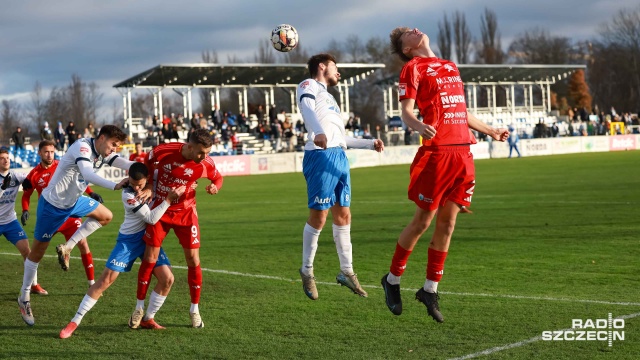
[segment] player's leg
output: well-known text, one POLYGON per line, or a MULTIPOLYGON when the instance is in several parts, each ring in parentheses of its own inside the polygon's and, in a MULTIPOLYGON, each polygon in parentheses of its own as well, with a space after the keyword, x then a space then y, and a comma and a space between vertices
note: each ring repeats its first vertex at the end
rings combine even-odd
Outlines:
POLYGON ((199 312, 199 304, 202 285, 202 270, 200 264, 199 252, 200 242, 200 230, 197 216, 195 212, 191 211, 188 215, 192 225, 180 226, 174 226, 174 231, 180 242, 183 248, 188 269, 188 280, 191 302, 190 313, 193 328, 202 328, 204 325, 199 312))
POLYGON ((165 329, 154 321, 155 315, 162 306, 174 282, 174 278, 168 258, 162 249, 153 272, 158 281, 149 298, 149 304, 146 312, 140 324, 141 328, 154 329, 165 329))
POLYGON ((69 267, 69 259, 71 251, 81 240, 86 238, 101 227, 109 223, 113 216, 110 210, 98 202, 86 196, 81 196, 71 210, 69 216, 74 217, 81 218, 86 216, 87 218, 72 236, 69 238, 65 244, 59 244, 56 248, 59 262, 63 270, 67 271, 69 267))
MULTIPOLYGON (((89 286, 93 285, 95 281, 94 265, 91 252, 88 244, 87 239, 82 239, 77 245, 81 255, 81 258, 85 272, 89 286)), ((60 233, 64 236, 67 242, 72 237, 82 224, 82 220, 78 218, 69 218, 60 228, 58 231, 60 233)))
POLYGON ((165 214, 155 225, 148 224, 145 232, 142 237, 145 244, 145 247, 140 268, 138 272, 137 295, 137 303, 135 313, 144 309, 144 303, 150 282, 153 270, 155 268, 160 252, 160 247, 170 228, 170 224, 164 221, 163 219, 168 219, 165 214))
MULTIPOLYGON (((15 245, 18 250, 21 254, 24 260, 26 260, 30 252, 29 244, 28 239, 24 238, 16 241, 14 245, 15 245)), ((48 295, 48 292, 44 289, 38 284, 37 275, 37 271, 31 286, 31 293, 36 294, 44 295, 48 295)))

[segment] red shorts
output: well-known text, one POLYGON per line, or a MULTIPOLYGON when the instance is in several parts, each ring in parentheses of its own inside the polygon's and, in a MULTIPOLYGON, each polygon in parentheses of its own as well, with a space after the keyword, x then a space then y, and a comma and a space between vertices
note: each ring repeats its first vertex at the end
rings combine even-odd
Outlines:
POLYGON ((64 238, 65 236, 66 241, 68 241, 72 235, 76 232, 81 225, 82 223, 82 219, 78 218, 74 218, 70 217, 61 225, 57 232, 63 234, 64 238))
POLYGON ((473 159, 469 146, 421 146, 410 168, 410 182, 408 190, 408 198, 413 201, 421 208, 428 211, 435 210, 444 205, 447 199, 462 206, 470 205, 475 186, 475 171, 473 159))
POLYGON ((146 244, 150 246, 157 247, 161 246, 170 229, 173 229, 181 244, 184 249, 196 249, 200 247, 200 234, 197 213, 194 206, 192 208, 176 211, 167 211, 155 225, 147 225, 146 231, 143 238, 146 244))

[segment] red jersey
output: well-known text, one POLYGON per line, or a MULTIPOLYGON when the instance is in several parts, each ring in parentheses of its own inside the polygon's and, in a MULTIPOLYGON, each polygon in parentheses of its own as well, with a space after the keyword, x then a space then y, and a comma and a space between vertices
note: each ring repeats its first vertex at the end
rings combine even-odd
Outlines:
MULTIPOLYGON (((59 160, 54 160, 52 164, 49 168, 44 168, 40 163, 30 171, 25 180, 28 180, 31 186, 23 184, 22 207, 23 211, 29 211, 30 198, 34 190, 36 190, 39 197, 42 192, 48 185, 59 163, 59 160)), ((93 192, 88 186, 85 193, 89 194, 93 192)))
POLYGON ((171 189, 184 185, 186 186, 185 193, 178 199, 173 202, 167 211, 174 211, 195 208, 196 203, 195 190, 191 187, 194 182, 200 178, 206 177, 210 180, 220 189, 222 185, 222 176, 217 170, 214 161, 208 156, 200 163, 185 159, 181 153, 182 149, 187 144, 179 143, 169 143, 156 146, 153 150, 149 152, 145 162, 150 171, 150 179, 157 169, 157 178, 155 186, 155 194, 152 208, 164 201, 171 189))
POLYGON ((139 153, 134 153, 130 154, 129 160, 143 163, 145 162, 145 159, 147 155, 147 153, 143 152, 139 153))
POLYGON ((456 145, 471 144, 471 139, 467 119, 467 110, 465 100, 464 86, 457 66, 452 62, 434 57, 427 58, 415 57, 405 64, 400 74, 398 91, 400 100, 409 99, 414 99, 423 118, 423 122, 434 127, 437 132, 436 136, 430 140, 422 139, 422 145, 429 146, 456 145))

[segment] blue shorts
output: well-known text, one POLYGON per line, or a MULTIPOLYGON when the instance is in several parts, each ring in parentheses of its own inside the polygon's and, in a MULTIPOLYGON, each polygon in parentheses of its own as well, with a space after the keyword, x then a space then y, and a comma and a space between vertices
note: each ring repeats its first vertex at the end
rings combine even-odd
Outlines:
MULTIPOLYGON (((129 272, 138 257, 142 260, 145 250, 146 245, 142 238, 146 230, 143 230, 137 233, 125 235, 119 232, 116 244, 107 261, 106 267, 111 270, 118 272, 129 272)), ((170 262, 163 249, 161 248, 155 267, 164 266, 171 266, 170 262)))
POLYGON ((41 197, 38 202, 36 223, 34 233, 34 238, 39 241, 44 242, 49 242, 53 236, 69 217, 75 217, 80 218, 84 217, 96 209, 101 203, 86 196, 81 196, 73 207, 66 209, 60 209, 54 206, 41 197))
POLYGON ((4 235, 10 243, 11 242, 14 246, 19 240, 28 239, 24 230, 21 226, 17 219, 5 224, 0 226, 0 235, 4 235))
POLYGON ((310 209, 321 210, 329 209, 337 203, 344 207, 350 207, 351 194, 350 171, 349 162, 345 152, 341 147, 337 147, 324 150, 307 150, 304 155, 303 162, 303 173, 307 182, 308 206, 310 209))

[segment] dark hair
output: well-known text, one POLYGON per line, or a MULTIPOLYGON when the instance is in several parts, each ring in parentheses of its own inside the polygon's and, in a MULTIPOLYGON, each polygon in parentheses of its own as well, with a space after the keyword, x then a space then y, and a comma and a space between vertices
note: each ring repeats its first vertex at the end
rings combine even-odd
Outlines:
POLYGON ((399 56, 402 61, 407 62, 412 58, 403 53, 403 49, 401 36, 408 31, 412 30, 407 27, 397 27, 391 31, 390 36, 389 34, 390 40, 390 45, 391 53, 399 56))
POLYGON ((100 130, 98 137, 102 136, 103 135, 107 138, 114 138, 121 142, 123 142, 127 139, 127 135, 118 127, 114 125, 104 125, 100 130))
POLYGON ((55 146, 55 143, 51 140, 43 140, 39 143, 38 148, 38 150, 40 150, 44 147, 49 146, 55 146))
POLYGON ((148 170, 146 166, 142 163, 138 162, 134 162, 130 167, 128 171, 129 173, 129 177, 134 180, 140 180, 148 177, 148 170))
POLYGON ((313 56, 309 59, 307 63, 309 72, 311 77, 315 77, 317 75, 319 66, 322 63, 326 65, 331 61, 337 63, 336 59, 333 55, 325 53, 321 53, 313 56))
POLYGON ((203 145, 205 147, 210 147, 213 145, 213 141, 207 129, 196 129, 190 134, 189 138, 189 142, 191 143, 203 145))
POLYGON ((9 152, 6 148, 2 147, 4 148, 0 148, 0 154, 9 154, 9 152))

